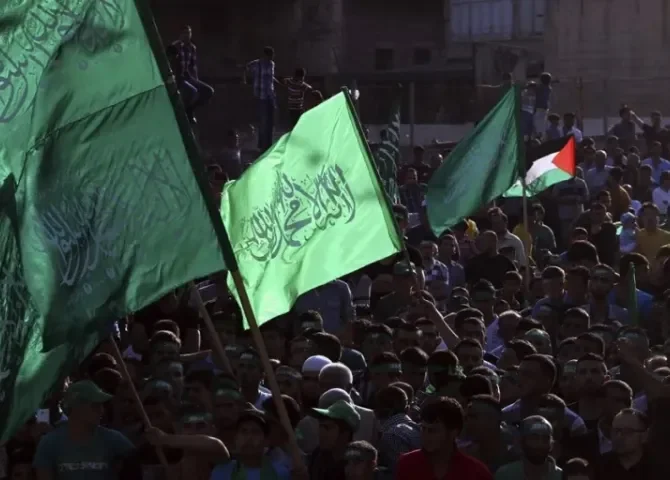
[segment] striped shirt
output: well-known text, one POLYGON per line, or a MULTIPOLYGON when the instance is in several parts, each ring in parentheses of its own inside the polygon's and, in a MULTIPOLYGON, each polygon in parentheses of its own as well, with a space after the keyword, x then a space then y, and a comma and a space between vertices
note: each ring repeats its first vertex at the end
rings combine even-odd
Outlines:
POLYGON ((248 71, 252 74, 253 80, 253 91, 255 97, 262 100, 275 99, 274 81, 275 65, 274 61, 265 59, 258 59, 251 62, 247 65, 248 71))
POLYGON ((191 77, 195 79, 198 79, 197 62, 197 55, 196 46, 190 42, 177 41, 173 44, 176 48, 176 51, 179 69, 177 73, 179 77, 191 77))
POLYGON ((395 471, 396 464, 400 456, 405 453, 421 448, 421 433, 420 426, 404 413, 400 413, 392 416, 384 421, 380 426, 380 438, 378 443, 379 455, 381 464, 389 468, 392 472, 395 471))
POLYGON ((304 102, 305 92, 313 90, 311 86, 302 80, 296 80, 292 78, 286 80, 286 83, 288 91, 288 110, 298 110, 302 111, 304 108, 304 102))

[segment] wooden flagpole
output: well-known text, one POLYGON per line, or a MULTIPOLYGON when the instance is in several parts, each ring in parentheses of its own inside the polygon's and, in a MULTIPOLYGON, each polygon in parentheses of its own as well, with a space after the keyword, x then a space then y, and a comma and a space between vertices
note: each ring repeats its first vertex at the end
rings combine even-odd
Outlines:
POLYGON ((204 303, 197 287, 192 280, 189 284, 189 290, 193 293, 200 315, 203 319, 209 334, 213 343, 213 349, 217 354, 219 356, 226 373, 234 377, 235 375, 228 357, 225 352, 225 349, 220 339, 212 321, 208 311, 204 303))
MULTIPOLYGON (((151 428, 152 425, 130 375, 120 350, 113 335, 109 337, 113 347, 113 353, 122 372, 120 372, 129 386, 133 399, 138 411, 141 415, 145 428, 151 428)), ((156 446, 157 455, 163 467, 168 471, 168 462, 162 447, 156 446)))

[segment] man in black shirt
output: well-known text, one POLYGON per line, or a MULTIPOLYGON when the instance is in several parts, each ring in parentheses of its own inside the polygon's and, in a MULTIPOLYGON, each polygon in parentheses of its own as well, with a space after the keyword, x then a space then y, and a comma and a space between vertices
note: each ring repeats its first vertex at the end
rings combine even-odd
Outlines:
POLYGON ((489 280, 496 289, 501 289, 504 281, 505 274, 510 271, 517 271, 516 267, 510 259, 499 253, 497 243, 498 242, 496 234, 492 231, 484 231, 477 237, 476 242, 477 249, 480 253, 471 259, 466 266, 465 271, 466 281, 471 286, 481 279, 489 280))
POLYGON ((601 461, 597 466, 595 480, 614 480, 647 479, 651 478, 651 466, 645 453, 645 447, 649 433, 650 422, 646 414, 634 409, 623 409, 614 419, 611 432, 613 451, 602 456, 601 461))
POLYGON ((649 150, 653 142, 657 141, 661 143, 662 149, 662 154, 663 158, 669 158, 670 152, 668 148, 670 141, 670 131, 661 125, 662 119, 661 111, 653 111, 651 114, 651 125, 647 124, 642 120, 633 112, 631 112, 631 117, 637 126, 642 129, 644 138, 646 142, 648 151, 649 150))

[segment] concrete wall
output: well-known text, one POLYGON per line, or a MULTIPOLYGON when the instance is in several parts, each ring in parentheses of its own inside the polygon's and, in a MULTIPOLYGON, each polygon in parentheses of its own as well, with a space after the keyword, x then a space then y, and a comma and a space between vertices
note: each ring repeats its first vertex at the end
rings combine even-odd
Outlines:
POLYGON ((616 116, 618 108, 624 102, 644 115, 655 108, 670 113, 670 91, 667 87, 670 77, 670 0, 553 0, 548 6, 545 41, 546 69, 561 81, 555 88, 562 109, 576 110, 586 116, 616 116))
POLYGON ((378 0, 346 0, 344 9, 345 21, 344 25, 345 49, 341 58, 341 70, 359 73, 375 71, 375 48, 390 48, 394 50, 394 69, 404 69, 412 67, 414 47, 431 49, 432 64, 443 67, 445 63, 445 0, 417 0, 410 2, 393 2, 378 0))

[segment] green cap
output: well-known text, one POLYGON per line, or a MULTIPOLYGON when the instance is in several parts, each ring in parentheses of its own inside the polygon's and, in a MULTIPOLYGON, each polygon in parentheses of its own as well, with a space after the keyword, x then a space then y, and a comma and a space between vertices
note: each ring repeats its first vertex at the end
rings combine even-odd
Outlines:
POLYGON ((327 418, 333 420, 343 421, 355 431, 358 429, 360 422, 360 415, 351 404, 344 400, 339 400, 326 409, 313 408, 312 411, 317 417, 327 418))
POLYGON ((416 273, 416 268, 414 263, 403 260, 395 263, 393 269, 393 274, 400 276, 405 276, 416 273))
POLYGON ((105 403, 111 400, 113 396, 105 392, 101 389, 93 382, 89 380, 85 380, 74 383, 70 386, 65 393, 63 402, 68 408, 79 404, 96 404, 105 403))

